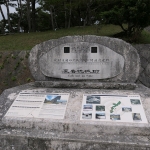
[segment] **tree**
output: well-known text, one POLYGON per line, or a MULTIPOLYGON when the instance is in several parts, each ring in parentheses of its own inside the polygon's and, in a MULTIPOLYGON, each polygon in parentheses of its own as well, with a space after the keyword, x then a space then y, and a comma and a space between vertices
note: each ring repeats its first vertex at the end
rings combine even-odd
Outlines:
POLYGON ((7 18, 8 22, 9 32, 11 32, 11 27, 10 18, 9 5, 9 0, 4 0, 5 5, 7 10, 7 18))
POLYGON ((49 20, 50 16, 48 12, 45 12, 41 10, 39 12, 38 10, 37 19, 37 30, 40 31, 45 31, 50 29, 51 28, 51 24, 49 20))
POLYGON ((22 18, 22 0, 17 0, 17 7, 19 7, 15 9, 18 11, 18 26, 17 29, 18 27, 18 32, 20 32, 20 26, 22 18))
POLYGON ((30 0, 27 0, 26 3, 27 7, 26 5, 27 10, 27 14, 28 28, 28 32, 31 32, 31 21, 30 8, 30 0))
POLYGON ((61 12, 62 8, 63 1, 61 0, 42 0, 40 3, 40 4, 44 11, 48 11, 50 16, 50 20, 53 31, 54 30, 57 28, 58 28, 57 21, 57 19, 56 19, 60 12, 61 12), (58 11, 58 15, 57 13, 58 11))
POLYGON ((2 9, 1 5, 5 3, 4 2, 3 0, 0 0, 0 12, 2 16, 3 20, 2 22, 1 20, 1 31, 4 35, 5 31, 5 29, 4 29, 6 24, 6 20, 2 9))
MULTIPOLYGON (((75 10, 78 15, 78 21, 79 19, 78 23, 80 20, 80 25, 82 21, 84 23, 82 24, 83 26, 90 25, 94 24, 95 21, 100 19, 100 16, 98 14, 103 11, 104 5, 106 5, 106 3, 108 7, 108 3, 111 3, 109 2, 113 0, 83 0, 78 1, 76 0, 76 10, 75 10)), ((117 0, 114 0, 115 1, 117 0)))
POLYGON ((119 1, 116 1, 118 2, 114 4, 112 9, 107 11, 103 11, 105 12, 101 13, 101 16, 105 19, 106 23, 111 23, 117 25, 119 25, 123 31, 124 35, 131 38, 129 39, 132 41, 136 41, 139 37, 141 35, 141 31, 150 23, 150 1, 148 0, 123 0, 119 1))
POLYGON ((16 6, 16 4, 11 2, 14 0, 0 0, 0 10, 3 20, 4 24, 2 25, 3 31, 4 33, 4 29, 6 25, 6 20, 2 9, 1 5, 5 5, 7 13, 7 17, 8 27, 8 31, 11 32, 12 30, 10 16, 9 6, 12 7, 16 6))
POLYGON ((31 15, 32 19, 32 32, 35 32, 36 30, 36 21, 35 23, 36 14, 35 16, 36 12, 35 6, 36 0, 32 0, 31 2, 32 4, 32 11, 31 15))

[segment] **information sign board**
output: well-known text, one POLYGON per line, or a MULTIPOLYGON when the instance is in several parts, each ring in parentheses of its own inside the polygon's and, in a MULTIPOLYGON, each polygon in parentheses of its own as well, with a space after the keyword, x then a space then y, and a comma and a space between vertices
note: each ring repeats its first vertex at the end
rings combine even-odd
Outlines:
POLYGON ((19 93, 19 94, 15 100, 6 114, 5 117, 20 117, 39 118, 46 118, 59 119, 63 119, 64 117, 67 104, 69 96, 69 93, 52 93, 38 92, 30 90, 26 90, 19 93))
POLYGON ((83 97, 83 99, 81 111, 81 115, 80 119, 83 120, 102 121, 109 121, 124 122, 128 122, 132 123, 136 122, 141 123, 147 123, 147 121, 144 110, 142 104, 142 102, 139 95, 110 95, 92 94, 84 94, 83 97))

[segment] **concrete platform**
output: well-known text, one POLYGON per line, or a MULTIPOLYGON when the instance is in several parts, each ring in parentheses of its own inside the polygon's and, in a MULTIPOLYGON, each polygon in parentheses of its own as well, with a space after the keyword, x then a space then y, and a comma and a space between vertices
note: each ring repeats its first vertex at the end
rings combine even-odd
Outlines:
POLYGON ((75 150, 126 150, 149 150, 150 148, 150 89, 145 87, 142 85, 137 85, 137 89, 136 87, 135 90, 117 90, 95 89, 81 89, 63 88, 65 89, 57 88, 39 88, 35 87, 34 83, 30 83, 22 86, 12 88, 4 91, 0 97, 0 115, 1 119, 0 124, 0 150, 9 150, 13 149, 18 150, 75 150), (148 124, 144 123, 123 123, 111 122, 89 121, 80 120, 82 102, 83 94, 127 94, 125 95, 134 94, 140 94, 142 102, 148 122, 148 124), (63 120, 51 119, 35 119, 25 118, 27 119, 19 118, 3 118, 3 117, 21 90, 26 90, 35 89, 40 92, 42 90, 51 93, 70 93, 70 96, 65 115, 65 117, 63 120))

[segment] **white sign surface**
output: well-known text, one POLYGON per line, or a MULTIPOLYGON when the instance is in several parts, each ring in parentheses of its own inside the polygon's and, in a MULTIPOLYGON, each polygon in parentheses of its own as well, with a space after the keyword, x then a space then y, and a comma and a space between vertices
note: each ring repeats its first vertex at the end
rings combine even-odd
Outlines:
POLYGON ((39 118, 46 118, 59 119, 63 119, 64 117, 69 95, 68 93, 52 93, 38 92, 31 90, 27 90, 19 93, 19 94, 15 100, 6 114, 5 117, 20 117, 39 118))
POLYGON ((83 97, 82 108, 80 120, 102 121, 110 121, 110 122, 114 121, 119 122, 142 123, 147 123, 147 120, 145 114, 140 97, 139 95, 110 95, 92 94, 84 94, 83 97))

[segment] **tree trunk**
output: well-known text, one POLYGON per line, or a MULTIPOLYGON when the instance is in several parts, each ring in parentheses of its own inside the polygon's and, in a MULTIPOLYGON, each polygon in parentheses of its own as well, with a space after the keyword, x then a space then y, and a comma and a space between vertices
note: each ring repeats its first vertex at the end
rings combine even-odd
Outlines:
POLYGON ((91 24, 91 6, 93 3, 93 1, 91 0, 91 1, 87 3, 86 14, 86 16, 84 20, 84 27, 86 24, 89 25, 91 24))
POLYGON ((9 29, 9 31, 10 33, 12 28, 11 27, 10 18, 9 14, 10 14, 9 10, 9 6, 8 6, 9 0, 8 1, 6 0, 5 1, 5 3, 7 11, 7 16, 9 29))
POLYGON ((32 31, 35 32, 36 31, 35 18, 35 0, 32 0, 32 31))
POLYGON ((0 10, 3 20, 6 21, 3 11, 1 7, 1 4, 0 6, 0 10))
POLYGON ((64 13, 65 17, 65 28, 67 28, 67 18, 66 5, 64 1, 64 9, 65 15, 64 13))
POLYGON ((6 20, 2 9, 0 4, 0 10, 3 20, 1 31, 4 35, 5 31, 5 29, 4 29, 6 24, 6 20))
POLYGON ((87 19, 87 23, 86 21, 87 25, 90 25, 91 23, 91 12, 90 5, 92 4, 88 3, 87 6, 87 12, 86 10, 87 18, 86 16, 87 19))
POLYGON ((85 17, 83 26, 85 26, 87 23, 87 14, 86 17, 85 17))
POLYGON ((71 0, 70 1, 70 2, 69 14, 68 27, 69 28, 70 28, 71 22, 71 15, 72 11, 71 4, 71 0))
POLYGON ((18 6, 18 11, 20 16, 19 17, 17 31, 18 29, 18 34, 20 31, 20 27, 22 16, 22 4, 21 0, 19 0, 18 2, 17 0, 18 6))
POLYGON ((52 8, 53 6, 50 6, 50 10, 51 20, 52 28, 54 31, 54 28, 55 30, 54 25, 53 13, 53 9, 52 8))
POLYGON ((77 8, 78 16, 78 22, 79 24, 77 25, 82 26, 81 13, 81 11, 79 7, 77 8))
POLYGON ((55 8, 53 6, 54 13, 53 14, 54 18, 53 16, 54 22, 54 27, 57 28, 58 28, 56 17, 55 8))
POLYGON ((30 10, 30 0, 27 0, 27 14, 28 28, 28 32, 31 32, 31 23, 30 10))

